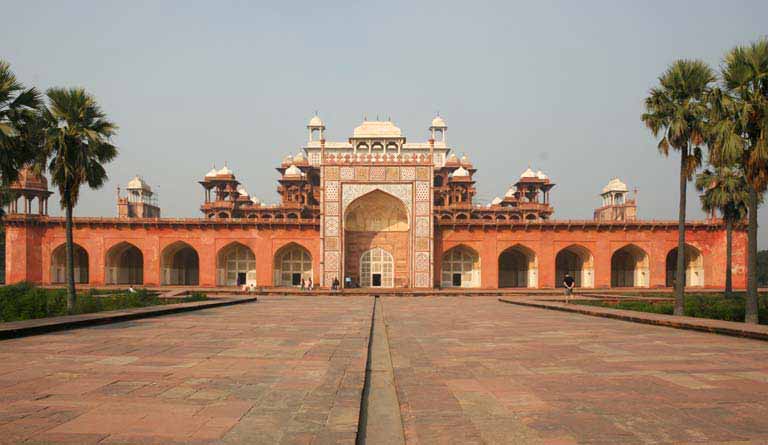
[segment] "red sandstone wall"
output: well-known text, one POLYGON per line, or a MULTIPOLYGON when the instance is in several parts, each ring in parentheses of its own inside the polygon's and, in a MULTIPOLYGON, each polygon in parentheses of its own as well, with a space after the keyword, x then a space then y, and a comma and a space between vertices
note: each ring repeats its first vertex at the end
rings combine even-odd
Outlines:
MULTIPOLYGON (((575 228, 571 230, 521 230, 463 230, 442 229, 436 235, 437 252, 444 252, 458 245, 466 245, 479 253, 481 266, 481 287, 494 288, 498 286, 498 258, 505 249, 519 244, 535 251, 538 261, 538 283, 540 288, 555 288, 555 257, 560 250, 575 243, 588 249, 594 257, 595 288, 611 287, 611 257, 615 251, 629 244, 634 244, 646 251, 649 258, 650 287, 664 287, 666 276, 666 255, 677 246, 677 231, 661 229, 653 230, 600 230, 575 228)), ((725 232, 721 230, 702 230, 687 230, 686 242, 700 250, 704 259, 704 278, 706 287, 723 288, 725 279, 725 232)), ((746 287, 746 231, 736 231, 733 237, 733 285, 737 288, 746 287)), ((435 285, 439 284, 439 273, 442 253, 435 255, 435 285)))
MULTIPOLYGON (((519 229, 515 230, 438 230, 435 237, 435 284, 439 285, 441 253, 462 243, 478 252, 481 266, 481 287, 494 289, 498 284, 498 256, 509 247, 520 244, 534 250, 538 260, 538 287, 551 288, 555 286, 555 258, 558 251, 574 243, 589 249, 594 258, 595 288, 609 287, 611 282, 611 255, 630 242, 645 250, 649 257, 650 288, 665 286, 667 253, 677 245, 677 232, 671 229, 629 229, 597 230, 576 227, 570 230, 519 229)), ((176 241, 185 241, 197 250, 200 261, 200 286, 216 286, 216 256, 220 249, 235 241, 250 247, 256 255, 258 284, 272 286, 274 254, 284 245, 296 241, 312 254, 314 281, 318 283, 320 264, 318 231, 310 229, 280 229, 260 230, 234 227, 198 228, 181 225, 175 228, 137 227, 129 228, 98 226, 75 228, 74 239, 88 252, 91 285, 103 285, 105 277, 105 256, 109 248, 122 241, 128 241, 142 250, 144 257, 144 285, 158 285, 160 281, 160 254, 165 247, 176 241)), ((41 227, 8 225, 6 229, 6 279, 9 284, 25 280, 40 283, 50 283, 51 252, 65 240, 63 226, 41 227)), ((725 264, 725 234, 723 230, 693 229, 686 233, 687 242, 701 251, 704 259, 705 286, 719 288, 724 286, 725 264)), ((733 259, 733 280, 735 288, 744 288, 746 283, 746 232, 737 230, 734 234, 733 259)), ((396 254, 396 280, 408 279, 409 262, 407 254, 396 254)), ((403 247, 401 242, 394 242, 396 252, 403 247)), ((362 249, 353 240, 352 247, 356 251, 362 249)))
MULTIPOLYGON (((255 254, 258 285, 269 286, 273 284, 273 265, 275 253, 286 244, 293 242, 306 248, 312 256, 313 266, 313 282, 319 280, 319 238, 315 230, 287 229, 262 230, 230 228, 213 229, 190 228, 181 226, 176 228, 142 228, 122 229, 118 227, 113 228, 97 227, 82 227, 74 229, 74 241, 85 249, 89 256, 90 285, 103 285, 105 280, 105 261, 107 251, 116 244, 125 241, 133 244, 142 251, 144 259, 144 285, 151 286, 159 285, 161 276, 160 256, 164 248, 177 241, 185 241, 197 251, 199 258, 199 286, 209 287, 216 285, 216 261, 219 250, 236 241, 249 247, 255 254)), ((6 282, 11 283, 25 280, 46 284, 50 283, 51 254, 53 250, 65 242, 64 227, 32 228, 7 227, 8 235, 6 269, 6 282)))

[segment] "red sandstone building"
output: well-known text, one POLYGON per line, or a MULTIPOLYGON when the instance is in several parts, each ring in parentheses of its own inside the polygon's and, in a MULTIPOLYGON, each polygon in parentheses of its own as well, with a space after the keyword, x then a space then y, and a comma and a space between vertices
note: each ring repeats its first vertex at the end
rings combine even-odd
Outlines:
MULTIPOLYGON (((672 285, 677 251, 677 222, 638 220, 636 200, 629 197, 627 186, 615 178, 603 189, 602 202, 591 220, 555 220, 549 197, 555 184, 542 172, 527 169, 503 196, 486 205, 475 204, 474 167, 467 157, 457 158, 447 144, 447 126, 441 117, 433 119, 427 142, 409 143, 392 121, 364 121, 345 142, 325 141, 325 124, 316 116, 308 123, 309 140, 297 156, 287 156, 278 169, 280 204, 267 205, 252 197, 228 167, 211 170, 199 181, 205 192, 201 218, 162 218, 151 188, 138 176, 129 183, 124 197, 118 189, 118 218, 87 217, 74 219, 76 281, 92 285, 197 286, 294 286, 309 278, 322 287, 329 287, 334 279, 361 287, 408 288, 556 288, 568 271, 582 288, 636 287, 657 288, 672 285)), ((18 193, 6 219, 6 282, 64 283, 64 220, 47 215, 48 182, 25 171, 14 188, 18 193)), ((725 233, 721 220, 688 221, 686 235, 686 285, 694 287, 720 287, 724 285, 725 233)), ((733 281, 736 288, 745 286, 745 232, 734 233, 733 281)))

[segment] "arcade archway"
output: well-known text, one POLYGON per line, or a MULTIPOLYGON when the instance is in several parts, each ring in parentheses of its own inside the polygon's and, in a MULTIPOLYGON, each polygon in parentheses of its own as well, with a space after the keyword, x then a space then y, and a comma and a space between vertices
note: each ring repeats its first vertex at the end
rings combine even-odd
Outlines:
POLYGON ((575 287, 591 288, 594 287, 594 263, 593 256, 588 249, 580 245, 571 245, 559 251, 556 257, 556 262, 555 287, 563 287, 563 280, 566 273, 575 279, 575 287))
POLYGON ((275 276, 274 280, 275 286, 300 286, 302 278, 306 280, 313 276, 312 263, 312 257, 308 250, 298 244, 292 243, 283 247, 276 253, 274 261, 274 272, 275 276))
MULTIPOLYGON (((703 256, 699 250, 692 245, 686 244, 684 251, 684 260, 685 266, 684 275, 686 287, 699 287, 704 286, 704 271, 703 256)), ((668 254, 666 258, 666 286, 673 287, 675 283, 676 267, 678 255, 678 248, 674 247, 668 254)))
POLYGON ((252 250, 246 246, 238 242, 234 242, 226 246, 220 250, 217 256, 217 286, 241 286, 252 283, 256 284, 256 263, 255 256, 252 250))
POLYGON ((515 287, 532 288, 537 287, 537 261, 535 253, 530 249, 521 245, 517 245, 509 248, 502 252, 498 261, 498 276, 500 288, 511 288, 515 287))
POLYGON ((636 245, 630 244, 615 251, 611 258, 611 287, 649 287, 649 259, 647 253, 642 249, 636 245))
MULTIPOLYGON (((86 250, 78 244, 73 244, 74 274, 74 282, 80 284, 87 284, 89 281, 89 256, 86 250)), ((62 244, 52 252, 51 263, 51 283, 56 284, 67 283, 66 262, 66 244, 62 244)))
POLYGON ((105 280, 106 284, 143 284, 143 254, 136 246, 127 242, 122 242, 112 247, 107 253, 105 261, 105 280))
POLYGON ((458 246, 444 252, 441 263, 441 287, 459 287, 472 288, 480 286, 480 265, 478 253, 465 246, 458 246))
POLYGON ((187 243, 181 241, 177 241, 164 249, 161 255, 162 285, 199 285, 199 256, 195 249, 187 243))

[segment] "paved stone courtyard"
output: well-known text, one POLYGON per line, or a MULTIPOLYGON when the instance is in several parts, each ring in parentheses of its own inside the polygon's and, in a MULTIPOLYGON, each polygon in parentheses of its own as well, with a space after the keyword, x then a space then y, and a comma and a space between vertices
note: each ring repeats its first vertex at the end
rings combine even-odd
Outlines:
MULTIPOLYGON (((452 443, 605 443, 768 443, 768 343, 763 342, 504 304, 493 298, 383 298, 377 303, 377 336, 386 334, 405 441, 413 444, 452 443)), ((218 443, 355 443, 374 304, 371 297, 269 297, 258 302, 0 342, 0 443, 141 444, 218 443)))

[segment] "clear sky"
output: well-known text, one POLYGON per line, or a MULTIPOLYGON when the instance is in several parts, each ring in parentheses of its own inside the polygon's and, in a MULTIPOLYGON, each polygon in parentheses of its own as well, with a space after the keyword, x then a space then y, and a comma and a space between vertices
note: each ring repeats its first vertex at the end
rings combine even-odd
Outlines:
MULTIPOLYGON (((295 153, 306 139, 306 123, 316 109, 327 125, 327 140, 345 140, 363 117, 391 117, 411 141, 426 141, 430 120, 438 110, 449 126, 448 138, 459 154, 467 153, 477 168, 479 195, 488 200, 503 193, 527 166, 544 170, 557 184, 552 196, 556 218, 590 219, 602 187, 615 175, 639 191, 639 212, 642 218, 676 219, 678 158, 664 159, 657 153, 653 137, 640 121, 643 99, 667 65, 677 58, 700 58, 717 68, 726 50, 767 34, 768 1, 565 1, 497 2, 469 1, 290 2, 94 1, 41 2, 26 0, 3 4, 4 19, 0 32, 0 57, 8 60, 21 80, 44 89, 51 86, 82 86, 94 94, 119 127, 120 156, 108 168, 111 179, 103 190, 83 192, 75 215, 115 215, 115 188, 139 173, 158 191, 164 216, 198 216, 203 189, 196 183, 212 166, 227 163, 252 194, 272 203, 277 200, 275 168, 286 154, 295 153)), ((691 183, 688 208, 691 219, 703 217, 691 183)), ((761 210, 760 246, 768 248, 768 225, 761 210)))

